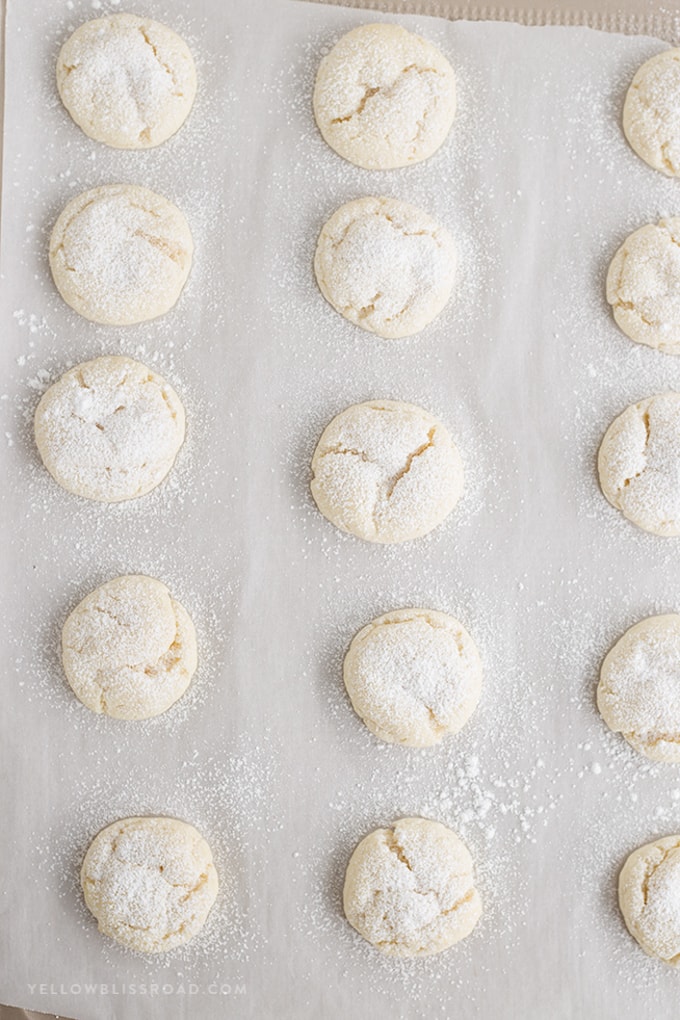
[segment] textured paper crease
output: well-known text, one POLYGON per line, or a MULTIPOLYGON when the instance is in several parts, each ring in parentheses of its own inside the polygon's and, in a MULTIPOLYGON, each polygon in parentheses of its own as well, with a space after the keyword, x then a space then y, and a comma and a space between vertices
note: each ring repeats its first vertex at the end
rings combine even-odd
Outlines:
MULTIPOLYGON (((454 20, 513 22, 529 26, 581 26, 615 33, 655 36, 677 46, 680 42, 680 15, 671 11, 654 11, 641 9, 636 12, 627 11, 544 9, 483 5, 452 4, 435 0, 407 0, 397 3, 386 0, 344 0, 343 6, 382 12, 431 16, 454 20)), ((329 2, 329 0, 314 0, 314 2, 329 2)))

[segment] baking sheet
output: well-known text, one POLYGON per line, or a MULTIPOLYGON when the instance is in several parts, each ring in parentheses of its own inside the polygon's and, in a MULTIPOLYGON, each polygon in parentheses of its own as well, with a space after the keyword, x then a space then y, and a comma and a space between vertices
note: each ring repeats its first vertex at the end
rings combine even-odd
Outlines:
MULTIPOLYGON (((454 0, 342 0, 342 5, 372 11, 434 16, 452 20, 497 21, 508 21, 531 26, 543 25, 584 26, 617 33, 650 35, 662 39, 677 47, 680 36, 680 17, 675 9, 666 6, 659 0, 584 0, 562 0, 558 3, 547 0, 534 0, 525 6, 488 5, 475 3, 458 3, 454 0)), ((337 0, 315 0, 315 2, 331 3, 337 0)))
POLYGON ((678 608, 677 543, 637 533, 599 496, 594 469, 597 444, 610 419, 629 402, 680 383, 680 364, 622 338, 603 304, 607 261, 632 228, 677 209, 677 184, 652 172, 628 149, 618 126, 623 93, 636 67, 664 44, 573 29, 397 19, 439 43, 458 71, 460 112, 448 144, 428 163, 383 175, 353 168, 327 149, 314 128, 309 102, 316 64, 340 33, 367 19, 365 13, 294 2, 155 3, 136 6, 181 30, 198 60, 201 88, 191 120, 169 144, 145 154, 110 151, 83 138, 60 106, 51 77, 59 45, 77 24, 112 4, 9 1, 2 242, 2 490, 4 703, 0 800, 10 877, 0 914, 0 1000, 80 1018, 432 1016, 550 1018, 668 1016, 677 1000, 677 975, 644 957, 623 928, 615 903, 616 871, 635 845, 680 828, 680 783, 677 769, 646 765, 603 728, 593 704, 598 664, 611 643, 638 617, 678 608), (39 465, 29 421, 41 390, 72 363, 105 352, 124 352, 150 362, 176 386, 187 407, 190 440, 167 486, 128 507, 85 505, 57 489, 39 465), (449 424, 466 462, 467 494, 448 522, 426 539, 397 548, 371 547, 338 533, 317 513, 308 495, 309 460, 324 423, 349 404, 374 396, 419 402, 449 424), (178 308, 153 324, 117 329, 87 324, 61 302, 50 280, 45 250, 52 222, 71 194, 111 180, 144 183, 176 201, 189 217, 197 244, 194 269, 178 308), (193 689, 166 717, 139 726, 95 719, 67 693, 56 652, 62 619, 87 590, 124 570, 159 575, 192 612, 199 631, 201 668, 193 689), (311 258, 320 225, 343 200, 377 192, 419 203, 452 230, 462 258, 456 299, 426 332, 407 341, 383 341, 354 329, 325 305, 312 279, 311 258), (352 846, 370 829, 412 812, 437 817, 461 832, 474 854, 486 914, 469 940, 439 958, 403 963, 383 960, 349 930, 339 910, 343 871, 352 846), (340 666, 349 639, 372 615, 411 603, 456 613, 476 637, 486 665, 483 702, 464 732, 440 749, 418 752, 381 745, 363 729, 343 694, 340 666), (96 829, 119 816, 146 812, 177 814, 202 829, 214 848, 224 891, 203 937, 163 959, 136 958, 100 937, 81 903, 76 879, 80 858, 96 829))

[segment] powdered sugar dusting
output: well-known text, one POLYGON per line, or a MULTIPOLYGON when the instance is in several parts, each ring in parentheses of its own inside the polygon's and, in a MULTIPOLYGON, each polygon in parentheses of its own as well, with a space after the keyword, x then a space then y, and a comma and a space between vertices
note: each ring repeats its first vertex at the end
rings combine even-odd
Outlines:
POLYGON ((648 879, 647 888, 647 910, 645 911, 643 923, 649 942, 656 948, 660 949, 664 958, 676 962, 680 962, 680 854, 678 850, 680 839, 676 838, 677 842, 676 847, 668 852, 661 864, 657 866, 648 879))
POLYGON ((397 820, 391 828, 377 830, 363 838, 355 850, 348 865, 343 894, 344 909, 349 922, 366 940, 387 955, 401 957, 425 956, 440 952, 469 935, 481 914, 481 905, 474 883, 471 859, 466 847, 451 830, 434 821, 418 818, 397 820))
POLYGON ((680 393, 669 392, 650 397, 628 408, 618 416, 607 431, 601 445, 598 461, 600 479, 603 491, 611 503, 638 527, 661 536, 676 536, 680 531, 680 393))
POLYGON ((680 51, 669 49, 645 62, 637 71, 626 96, 624 111, 624 124, 627 136, 640 157, 656 169, 669 176, 676 176, 680 171, 680 115, 677 110, 680 97, 680 51))
POLYGON ((159 144, 177 131, 189 113, 196 91, 196 75, 192 56, 182 39, 165 25, 125 13, 97 19, 81 25, 62 47, 57 63, 57 82, 62 100, 74 119, 90 137, 123 148, 142 148, 159 144))
POLYGON ((64 672, 77 697, 92 711, 123 719, 143 719, 162 714, 184 693, 196 669, 197 659, 195 630, 191 618, 160 581, 145 576, 126 575, 109 581, 88 595, 69 615, 64 625, 61 645, 64 672))
POLYGON ((35 412, 35 440, 43 462, 55 480, 70 492, 82 497, 107 502, 116 502, 143 496, 157 486, 169 473, 185 437, 185 410, 178 395, 168 383, 139 362, 124 357, 103 357, 79 365, 66 373, 45 392, 35 412))
POLYGON ((680 219, 672 217, 655 224, 646 224, 631 234, 614 256, 608 272, 606 284, 607 300, 611 305, 615 319, 625 333, 633 339, 670 354, 678 354, 680 348, 680 219))
POLYGON ((634 851, 627 860, 622 869, 619 882, 619 901, 628 929, 646 952, 672 966, 680 965, 680 836, 672 835, 657 840, 634 851))
POLYGON ((191 940, 201 929, 217 895, 218 882, 209 847, 194 827, 181 820, 152 817, 120 819, 98 833, 88 848, 81 872, 81 884, 87 905, 97 920, 101 932, 138 951, 154 953, 169 951, 191 940))
POLYGON ((423 609, 403 609, 380 617, 368 624, 354 637, 343 666, 344 680, 354 708, 372 732, 383 739, 411 746, 427 746, 437 743, 449 733, 455 733, 465 724, 479 697, 482 671, 477 651, 471 638, 456 620, 445 614, 423 609))
MULTIPOLYGON (((647 763, 598 717, 594 695, 601 659, 626 628, 650 613, 678 612, 675 542, 640 532, 605 502, 594 466, 601 436, 622 407, 680 384, 672 359, 629 342, 612 323, 604 296, 605 271, 617 247, 636 226, 675 212, 676 191, 632 153, 619 128, 622 97, 637 67, 663 44, 581 31, 405 20, 452 59, 459 85, 459 113, 447 141, 430 161, 387 175, 379 191, 427 209, 456 238, 461 266, 456 297, 419 336, 394 344, 359 331, 324 302, 313 278, 313 252, 321 227, 339 204, 376 191, 363 173, 330 152, 314 125, 309 101, 320 54, 366 14, 292 3, 271 31, 257 6, 220 5, 209 22, 154 9, 189 40, 204 84, 185 128, 156 152, 114 153, 86 145, 54 96, 51 74, 59 45, 91 5, 78 2, 68 26, 61 8, 46 4, 44 33, 19 33, 9 5, 7 63, 44 82, 23 132, 9 102, 8 126, 22 142, 5 160, 3 243, 11 236, 14 273, 4 289, 9 308, 1 428, 14 442, 3 451, 14 490, 6 501, 13 595, 2 607, 12 646, 5 694, 24 731, 6 735, 14 786, 30 791, 30 812, 11 803, 13 863, 30 878, 7 891, 16 924, 17 984, 28 966, 31 980, 112 976, 199 979, 201 1016, 224 1016, 225 1002, 207 993, 207 978, 244 979, 249 1002, 227 1004, 234 1011, 315 1014, 501 1015, 509 1000, 524 1016, 633 1014, 674 1009, 678 977, 647 958, 626 932, 616 902, 616 874, 632 849, 680 827, 680 785, 674 767, 647 763), (188 411, 188 443, 166 483, 132 507, 94 508, 58 491, 37 461, 28 423, 41 388, 69 365, 112 349, 138 357, 176 385, 188 411), (423 541, 388 549, 355 541, 324 522, 308 493, 312 452, 327 421, 352 403, 384 397, 417 403, 446 423, 464 459, 467 489, 455 514, 423 541), (47 233, 68 196, 112 179, 146 183, 185 210, 198 247, 183 299, 171 314, 138 330, 88 329, 54 292, 45 263, 47 233), (95 584, 131 569, 160 577, 205 630, 197 679, 175 708, 127 737, 128 724, 91 716, 70 694, 50 656, 65 615, 95 584), (161 963, 136 958, 101 939, 76 886, 83 852, 100 826, 134 813, 171 814, 195 824, 212 846, 224 892, 200 937, 161 963), (377 614, 413 603, 452 613, 475 635, 486 670, 480 705, 463 730, 436 748, 420 751, 379 744, 352 711, 342 685, 342 659, 354 633, 377 614), (439 819, 459 834, 470 850, 485 911, 471 936, 441 956, 408 962, 384 959, 354 933, 341 913, 341 886, 351 852, 366 832, 417 815, 439 819), (40 917, 45 940, 20 944, 22 918, 40 917), (224 145, 210 146, 213 124, 220 123, 224 145)), ((126 995, 125 1010, 167 1017, 183 1008, 179 997, 136 999, 126 995)), ((64 995, 56 1011, 78 1016, 84 1002, 64 995)))
POLYGON ((652 759, 662 761, 680 761, 680 616, 670 614, 648 618, 638 623, 621 637, 604 661, 598 691, 598 705, 607 724, 614 730, 622 733, 633 746, 652 759))
POLYGON ((178 299, 190 270, 193 251, 193 238, 184 214, 164 197, 143 186, 111 184, 83 192, 70 200, 59 215, 50 238, 50 264, 55 283, 66 302, 84 317, 94 322, 116 325, 130 325, 160 316, 169 311, 178 299))
POLYGON ((416 333, 435 318, 450 297, 455 275, 456 261, 455 246, 448 232, 423 211, 393 199, 367 197, 346 204, 336 211, 321 231, 315 257, 315 274, 322 292, 336 310, 357 325, 386 338, 399 338, 416 333))
POLYGON ((351 406, 331 421, 323 432, 313 457, 311 491, 321 512, 337 527, 367 541, 389 544, 422 537, 435 527, 454 509, 463 489, 463 469, 459 452, 445 426, 423 408, 388 400, 377 400, 351 406))
POLYGON ((344 157, 362 167, 381 169, 399 167, 425 159, 435 151, 446 137, 456 110, 455 76, 450 64, 429 41, 409 33, 397 25, 368 24, 342 36, 320 63, 314 91, 314 109, 320 129, 329 144, 344 157))
MULTIPOLYGON (((154 957, 153 966, 169 976, 174 969, 179 976, 185 967, 195 977, 242 977, 242 966, 266 944, 266 934, 246 909, 248 898, 238 877, 246 871, 255 883, 262 880, 265 865, 263 832, 272 807, 268 789, 272 776, 272 762, 260 752, 241 747, 213 757, 204 743, 186 756, 176 760, 170 785, 161 793, 162 784, 153 769, 139 768, 135 792, 129 789, 129 772, 124 761, 110 761, 111 772, 76 781, 71 792, 68 816, 55 827, 47 829, 38 839, 31 856, 38 869, 35 882, 40 886, 47 878, 58 897, 60 921, 53 935, 60 942, 62 926, 75 920, 87 943, 110 966, 125 966, 130 974, 136 955, 118 943, 102 939, 83 900, 80 884, 80 869, 87 850, 96 834, 108 825, 133 813, 140 816, 166 815, 194 825, 209 846, 219 881, 218 896, 201 931, 186 945, 154 957)), ((152 961, 147 957, 144 962, 148 970, 152 961)))

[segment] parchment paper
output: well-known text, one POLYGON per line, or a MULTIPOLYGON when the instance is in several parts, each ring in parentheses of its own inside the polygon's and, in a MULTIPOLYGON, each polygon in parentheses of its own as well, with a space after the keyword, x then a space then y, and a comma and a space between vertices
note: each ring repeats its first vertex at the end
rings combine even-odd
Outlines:
POLYGON ((576 29, 402 20, 440 45, 458 72, 461 109, 449 142, 430 162, 399 172, 374 175, 349 166, 328 149, 315 131, 309 102, 315 68, 326 47, 367 14, 298 2, 185 4, 180 0, 136 5, 184 33, 199 62, 200 94, 190 121, 172 142, 147 154, 112 152, 83 138, 59 104, 51 78, 59 45, 74 27, 99 9, 88 2, 9 2, 2 243, 3 681, 0 806, 8 876, 0 914, 1 1001, 80 1018, 440 1016, 536 1018, 672 1016, 677 1002, 677 975, 645 957, 626 933, 616 908, 615 877, 627 854, 645 840, 680 829, 678 769, 648 766, 603 727, 593 703, 600 659, 623 630, 645 614, 678 608, 677 542, 636 533, 599 495, 594 468, 597 443, 609 422, 627 403, 680 383, 677 361, 635 346, 619 334, 603 301, 603 279, 609 259, 630 229, 677 209, 679 185, 646 168, 627 147, 619 127, 622 97, 635 68, 664 44, 576 29), (183 395, 190 425, 189 443, 167 485, 135 505, 110 508, 82 503, 59 490, 39 466, 29 424, 40 390, 76 360, 119 350, 152 363, 183 395), (323 425, 346 405, 373 396, 419 402, 448 422, 466 461, 467 495, 445 526, 424 540, 390 550, 340 536, 316 511, 308 494, 309 460, 323 425), (117 180, 142 182, 178 202, 195 230, 196 262, 178 308, 155 323, 122 329, 95 327, 68 310, 53 288, 45 256, 50 227, 67 198, 88 186, 117 180), (57 652, 61 622, 80 597, 102 580, 124 571, 146 571, 164 579, 192 613, 199 629, 201 668, 192 691, 166 718, 138 727, 93 718, 67 692, 57 652), (419 203, 449 227, 460 246, 461 270, 455 301, 423 335, 385 343, 351 327, 325 305, 312 280, 311 257, 320 225, 340 203, 376 191, 419 203), (397 965, 382 959, 350 931, 339 910, 342 877, 350 850, 371 828, 412 812, 439 818, 462 833, 475 858, 486 914, 468 941, 437 959, 397 965), (439 749, 419 753, 379 745, 356 719, 342 691, 341 657, 354 632, 379 612, 411 603, 459 614, 480 645, 485 665, 484 701, 464 732, 439 749), (83 851, 100 826, 123 815, 146 812, 177 814, 201 828, 213 845, 224 892, 203 938, 162 960, 134 957, 102 938, 82 905, 76 876, 83 851))

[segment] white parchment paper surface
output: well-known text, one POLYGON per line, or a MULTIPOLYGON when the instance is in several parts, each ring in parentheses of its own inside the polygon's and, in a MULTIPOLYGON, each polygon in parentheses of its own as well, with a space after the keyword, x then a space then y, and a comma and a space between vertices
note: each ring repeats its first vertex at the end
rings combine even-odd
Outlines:
POLYGON ((191 119, 170 143, 145 154, 111 151, 83 137, 59 103, 52 74, 59 46, 78 23, 118 5, 58 0, 9 0, 1 264, 2 719, 0 806, 6 879, 0 918, 0 1001, 81 1018, 278 1017, 631 1018, 674 1015, 679 976, 646 958, 626 933, 616 907, 615 876, 628 853, 643 841, 680 830, 680 773, 672 767, 649 767, 603 727, 593 704, 598 665, 613 641, 638 618, 680 607, 679 543, 640 534, 606 504, 597 487, 594 456, 606 425, 627 403, 680 384, 680 362, 632 344, 615 329, 602 295, 606 265, 628 231, 680 208, 680 185, 651 171, 628 149, 619 126, 623 94, 636 67, 664 44, 585 29, 456 23, 404 16, 403 23, 434 40, 453 61, 460 88, 458 117, 448 143, 427 163, 385 175, 352 168, 326 147, 312 123, 311 90, 317 61, 339 35, 372 15, 302 2, 141 0, 134 7, 178 28, 196 54, 201 86, 191 119), (394 549, 368 546, 336 532, 316 511, 308 495, 309 459, 324 423, 345 406, 375 396, 419 402, 449 424, 465 460, 468 490, 457 512, 431 537, 394 549), (183 395, 189 423, 188 444, 166 486, 132 506, 86 505, 58 489, 39 465, 29 422, 41 390, 72 363, 119 351, 152 363, 183 395), (175 200, 193 225, 197 259, 177 309, 149 325, 119 329, 93 326, 66 308, 51 283, 46 255, 50 227, 68 197, 113 180, 145 184, 175 200), (63 617, 90 588, 117 573, 142 571, 161 577, 191 611, 199 629, 201 665, 193 690, 166 718, 140 726, 96 719, 73 700, 59 671, 58 640, 63 617), (431 327, 411 340, 384 342, 350 326, 325 304, 314 283, 310 261, 320 226, 340 203, 375 192, 419 203, 452 231, 462 264, 455 299, 431 327), (350 849, 371 828, 412 812, 438 817, 462 833, 475 858, 486 913, 470 939, 436 960, 396 964, 382 959, 349 930, 339 910, 342 876, 350 849), (342 690, 341 657, 354 632, 380 612, 413 603, 457 613, 478 641, 485 662, 485 697, 466 730, 444 747, 423 753, 379 745, 353 714, 342 690), (224 892, 203 937, 167 959, 137 958, 103 939, 82 904, 76 875, 83 852, 98 828, 124 814, 175 814, 199 826, 213 845, 224 892))

